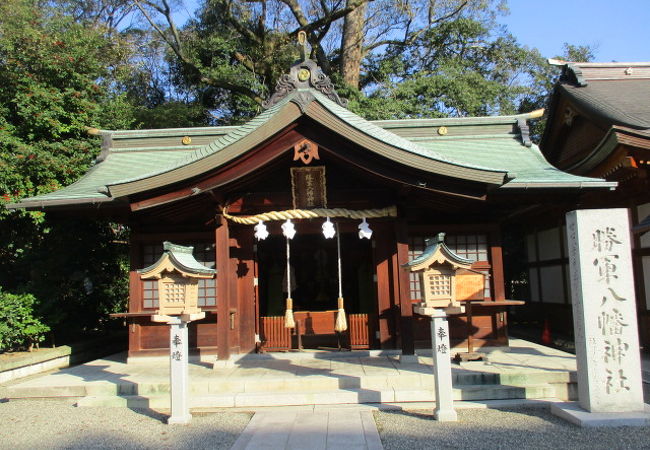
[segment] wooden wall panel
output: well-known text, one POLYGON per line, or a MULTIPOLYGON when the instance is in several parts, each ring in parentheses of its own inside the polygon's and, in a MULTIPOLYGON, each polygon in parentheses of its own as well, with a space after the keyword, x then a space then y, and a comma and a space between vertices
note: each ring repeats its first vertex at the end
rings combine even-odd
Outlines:
POLYGON ((351 349, 366 349, 370 348, 370 336, 371 329, 369 326, 368 314, 351 314, 348 316, 349 338, 351 349))
POLYGON ((141 337, 140 341, 142 350, 157 349, 165 349, 169 348, 169 326, 166 324, 150 322, 149 316, 141 319, 143 324, 141 328, 141 337))
POLYGON ((217 347, 217 331, 216 314, 208 313, 205 319, 196 322, 190 323, 189 329, 190 341, 190 346, 199 348, 210 347, 217 347))
MULTIPOLYGON (((499 313, 494 311, 495 307, 487 311, 481 311, 476 306, 473 312, 472 323, 473 337, 478 340, 489 341, 493 343, 492 345, 504 345, 503 338, 495 329, 494 323, 499 313)), ((468 334, 468 330, 466 316, 461 315, 459 316, 453 316, 449 318, 450 339, 453 345, 458 345, 459 342, 466 342, 468 334)), ((425 347, 430 346, 430 318, 421 316, 415 316, 415 340, 418 344, 418 347, 425 347)))
POLYGON ((284 317, 280 316, 276 316, 272 317, 260 317, 260 337, 262 349, 266 351, 289 350, 291 347, 291 329, 285 328, 284 325, 284 317))

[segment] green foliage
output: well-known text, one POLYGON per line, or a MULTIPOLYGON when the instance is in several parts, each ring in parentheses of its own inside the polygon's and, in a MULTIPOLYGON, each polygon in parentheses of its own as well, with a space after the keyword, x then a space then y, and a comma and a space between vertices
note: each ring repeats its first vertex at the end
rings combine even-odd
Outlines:
POLYGON ((473 116, 516 113, 520 102, 534 91, 534 87, 530 82, 531 78, 545 63, 537 51, 522 48, 511 35, 496 29, 487 22, 466 16, 429 28, 410 44, 397 43, 389 46, 384 54, 373 57, 369 62, 369 69, 362 81, 372 101, 384 103, 384 107, 380 109, 389 112, 384 118, 414 117, 473 116), (397 110, 399 114, 390 117, 397 110))
POLYGON ((100 25, 76 20, 58 12, 56 2, 45 3, 34 0, 9 0, 0 4, 0 96, 0 285, 13 291, 25 291, 35 294, 38 300, 33 306, 56 331, 89 330, 100 326, 100 318, 125 299, 125 277, 122 265, 124 249, 109 250, 115 237, 104 230, 108 225, 53 221, 40 212, 8 211, 4 205, 22 198, 49 192, 74 182, 86 171, 99 150, 98 141, 86 133, 87 127, 108 128, 131 128, 135 123, 134 108, 125 95, 114 89, 119 66, 123 65, 128 52, 120 39, 108 36, 106 29, 100 25), (83 286, 73 275, 80 265, 85 265, 82 280, 90 276, 96 287, 92 296, 83 294, 83 286), (74 263, 56 264, 54 256, 74 255, 79 259, 74 263), (103 263, 90 268, 85 267, 94 253, 107 259, 103 263), (59 240, 63 236, 74 237, 74 244, 64 249, 59 240), (115 277, 110 284, 104 278, 115 277))
POLYGON ((97 146, 86 133, 86 127, 114 126, 132 126, 133 120, 123 120, 131 115, 120 95, 113 95, 102 82, 110 78, 109 67, 121 59, 121 49, 105 38, 103 30, 74 22, 71 18, 47 13, 38 8, 38 2, 25 0, 11 0, 1 5, 0 42, 0 116, 0 194, 5 201, 45 193, 73 182, 87 169, 97 150, 97 146))
POLYGON ((33 249, 29 255, 30 266, 23 275, 22 284, 24 289, 34 294, 40 301, 36 309, 56 331, 59 339, 103 329, 107 323, 109 314, 126 310, 128 295, 128 268, 127 247, 128 231, 122 227, 102 222, 49 218, 46 222, 48 229, 47 237, 43 244, 33 249))
POLYGON ((135 112, 135 117, 140 128, 146 129, 157 128, 180 128, 202 126, 208 126, 210 123, 206 108, 201 105, 195 103, 191 104, 178 101, 169 101, 150 108, 144 107, 137 108, 135 112))
POLYGON ((50 328, 42 323, 34 315, 34 306, 36 299, 32 294, 11 294, 0 289, 0 352, 20 349, 21 348, 29 348, 33 345, 40 342, 44 339, 44 334, 48 332, 50 328))

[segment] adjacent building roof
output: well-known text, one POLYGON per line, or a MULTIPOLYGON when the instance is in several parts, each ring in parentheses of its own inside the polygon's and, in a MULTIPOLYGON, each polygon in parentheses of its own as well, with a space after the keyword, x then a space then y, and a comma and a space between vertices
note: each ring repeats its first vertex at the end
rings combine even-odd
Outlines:
POLYGON ((650 134, 650 62, 624 63, 589 63, 548 60, 552 64, 562 66, 562 74, 551 98, 548 124, 542 140, 542 147, 547 155, 557 153, 557 149, 549 148, 558 145, 551 136, 559 125, 570 126, 573 115, 580 115, 587 118, 601 129, 604 137, 585 156, 564 168, 573 172, 587 173, 605 160, 619 144, 647 147, 650 134), (560 111, 560 99, 565 99, 573 111, 564 110, 560 111))
POLYGON ((268 101, 268 109, 242 126, 178 129, 111 131, 99 131, 103 140, 103 150, 95 165, 76 183, 55 192, 26 199, 10 207, 38 208, 69 204, 94 204, 124 200, 130 195, 173 184, 208 172, 236 159, 300 118, 306 117, 375 154, 388 158, 395 163, 454 178, 488 184, 498 188, 558 188, 613 187, 616 183, 608 183, 602 180, 571 175, 554 168, 545 160, 537 147, 530 142, 526 120, 534 116, 530 114, 494 117, 368 121, 347 109, 330 86, 323 83, 323 74, 313 74, 319 68, 309 59, 292 67, 293 77, 283 78, 284 85, 268 101), (311 71, 312 79, 300 79, 296 73, 305 66, 311 71))
POLYGON ((590 113, 611 125, 619 125, 637 129, 650 129, 650 65, 650 61, 641 63, 564 63, 563 72, 558 88, 570 98, 576 106, 583 108, 585 113, 590 113))

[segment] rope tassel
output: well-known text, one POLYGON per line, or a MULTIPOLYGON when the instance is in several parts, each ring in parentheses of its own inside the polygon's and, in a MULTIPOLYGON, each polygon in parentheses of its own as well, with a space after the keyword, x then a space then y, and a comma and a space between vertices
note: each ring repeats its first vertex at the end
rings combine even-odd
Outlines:
POLYGON ((293 301, 291 297, 287 297, 286 300, 285 321, 285 325, 284 323, 285 328, 295 328, 295 322, 293 312, 293 301))
POLYGON ((337 245, 338 273, 338 286, 339 290, 338 301, 338 310, 335 325, 335 332, 341 332, 346 331, 348 327, 347 325, 346 316, 344 308, 344 301, 342 291, 342 272, 341 257, 340 238, 340 234, 337 223, 336 227, 337 245))
POLYGON ((348 327, 347 325, 346 314, 344 308, 344 300, 341 296, 338 299, 338 310, 335 325, 335 332, 341 332, 346 331, 348 327))
POLYGON ((285 328, 295 328, 295 322, 293 312, 293 301, 291 297, 292 288, 291 287, 291 276, 290 253, 290 240, 287 236, 286 243, 286 257, 287 291, 286 306, 285 315, 285 319, 284 324, 285 328))

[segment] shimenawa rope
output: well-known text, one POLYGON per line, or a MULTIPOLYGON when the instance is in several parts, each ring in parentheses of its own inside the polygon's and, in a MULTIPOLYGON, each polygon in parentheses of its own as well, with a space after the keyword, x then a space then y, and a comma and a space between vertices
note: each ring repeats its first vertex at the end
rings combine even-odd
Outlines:
POLYGON ((280 211, 274 211, 248 216, 234 216, 227 213, 228 207, 224 206, 222 210, 223 217, 235 223, 241 224, 254 225, 262 221, 275 221, 279 220, 284 221, 288 219, 306 219, 330 217, 342 217, 354 219, 390 217, 397 217, 397 210, 396 206, 390 206, 385 208, 360 210, 352 210, 344 208, 319 208, 306 210, 300 209, 296 209, 280 211))

